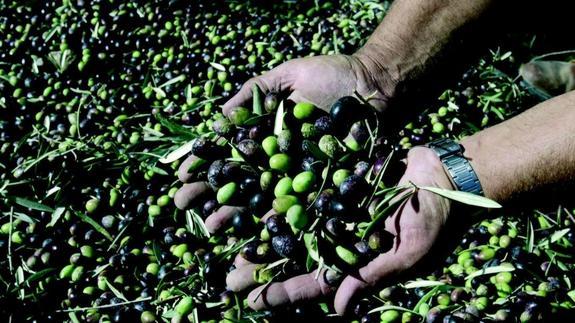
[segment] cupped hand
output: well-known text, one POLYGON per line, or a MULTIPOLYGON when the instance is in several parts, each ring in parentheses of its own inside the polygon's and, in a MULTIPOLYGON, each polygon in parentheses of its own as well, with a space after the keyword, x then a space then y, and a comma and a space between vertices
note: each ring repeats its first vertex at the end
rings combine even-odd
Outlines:
MULTIPOLYGON (((309 300, 335 293, 334 306, 338 314, 344 314, 355 298, 368 288, 383 284, 416 265, 430 250, 436 241, 441 230, 446 224, 450 210, 450 201, 427 191, 418 191, 393 215, 386 220, 385 229, 395 235, 393 249, 380 255, 355 273, 347 275, 338 287, 329 283, 323 273, 316 276, 315 272, 291 278, 283 282, 278 282, 255 288, 248 296, 248 305, 256 310, 309 300)), ((406 172, 400 181, 400 185, 411 182, 423 186, 431 186, 449 189, 454 189, 435 153, 427 148, 418 147, 411 150, 408 155, 406 172)), ((235 291, 245 290, 257 285, 252 276, 255 266, 244 260, 236 259, 236 269, 227 276, 228 288, 235 291)))
POLYGON ((237 94, 224 104, 223 109, 225 115, 233 108, 240 106, 247 106, 252 97, 252 85, 256 83, 263 93, 275 92, 295 102, 310 102, 327 112, 332 104, 338 99, 345 96, 353 96, 356 91, 364 98, 369 98, 370 104, 380 111, 384 110, 387 106, 392 94, 385 86, 393 81, 386 80, 383 75, 371 68, 357 55, 328 55, 290 60, 267 72, 260 76, 252 78, 245 83, 237 94))

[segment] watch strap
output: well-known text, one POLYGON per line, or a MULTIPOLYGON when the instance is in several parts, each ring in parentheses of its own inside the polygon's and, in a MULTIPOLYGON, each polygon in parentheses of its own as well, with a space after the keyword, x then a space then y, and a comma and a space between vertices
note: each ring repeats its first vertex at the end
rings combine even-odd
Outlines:
POLYGON ((478 195, 483 195, 482 187, 476 174, 468 160, 463 156, 464 149, 461 145, 450 139, 443 138, 432 142, 427 145, 427 147, 435 151, 449 174, 453 182, 458 190, 478 195))

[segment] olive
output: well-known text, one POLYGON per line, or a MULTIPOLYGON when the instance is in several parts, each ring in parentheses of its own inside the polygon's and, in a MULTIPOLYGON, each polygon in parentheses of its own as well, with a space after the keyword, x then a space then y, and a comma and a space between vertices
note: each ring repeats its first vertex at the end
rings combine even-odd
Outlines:
POLYGON ((393 247, 394 239, 394 235, 387 231, 383 230, 384 231, 377 231, 371 234, 368 239, 368 244, 370 248, 374 251, 381 253, 389 251, 393 247))
POLYGON ((210 215, 211 214, 216 211, 216 209, 218 206, 218 202, 214 199, 210 199, 204 203, 202 210, 203 215, 206 216, 210 215))
POLYGON ((281 216, 282 215, 272 214, 266 221, 266 227, 267 231, 272 237, 286 232, 290 229, 289 228, 285 220, 285 217, 281 216))
POLYGON ((358 202, 359 199, 363 196, 365 192, 369 190, 369 185, 364 178, 356 175, 352 175, 348 177, 341 183, 339 192, 341 196, 352 201, 358 202))
POLYGON ((248 235, 254 226, 254 221, 251 215, 243 209, 237 211, 234 215, 232 219, 232 224, 234 229, 234 233, 240 236, 244 236, 248 235))
POLYGON ((336 239, 343 238, 346 234, 346 224, 341 219, 337 218, 330 218, 325 224, 325 229, 332 237, 336 239))
POLYGON ((287 258, 292 258, 296 256, 297 252, 297 243, 296 239, 292 235, 286 234, 281 234, 272 237, 272 246, 275 252, 282 257, 287 258))
POLYGON ((224 154, 224 148, 211 141, 204 137, 199 137, 194 140, 192 147, 192 153, 196 156, 203 159, 209 160, 224 154))
POLYGON ((215 132, 219 135, 224 136, 228 136, 231 134, 234 129, 234 127, 228 119, 224 118, 220 118, 215 121, 214 122, 212 127, 214 131, 215 132))
POLYGON ((251 241, 244 245, 241 250, 240 253, 243 258, 249 261, 254 263, 258 263, 260 261, 259 257, 257 253, 257 249, 260 243, 259 241, 251 241))
POLYGON ((369 116, 369 109, 355 98, 350 96, 346 96, 339 99, 330 107, 330 117, 334 125, 333 130, 337 136, 345 136, 353 123, 359 120, 364 119, 369 116))
POLYGON ((268 92, 264 100, 264 106, 266 111, 269 112, 274 112, 278 107, 279 102, 278 95, 277 93, 273 92, 268 92))
POLYGON ((281 131, 277 137, 277 142, 280 152, 286 153, 289 152, 292 147, 292 142, 293 142, 292 138, 292 134, 290 130, 285 129, 281 131))
POLYGON ((311 103, 305 102, 298 102, 294 107, 292 111, 295 118, 298 119, 305 119, 311 116, 313 113, 316 107, 311 103))
POLYGON ((328 116, 322 116, 315 121, 314 126, 317 135, 323 135, 327 134, 332 133, 333 126, 332 125, 332 121, 330 117, 328 116))
POLYGON ((249 161, 256 162, 263 160, 263 153, 262 148, 259 143, 254 140, 250 139, 244 139, 238 143, 238 149, 242 154, 245 159, 249 161))
POLYGON ((264 212, 268 211, 269 204, 267 203, 268 201, 263 193, 257 193, 252 196, 252 197, 249 202, 249 206, 251 211, 257 216, 264 213, 264 212))
POLYGON ((333 199, 333 195, 334 195, 333 191, 329 189, 326 189, 320 193, 314 205, 315 209, 320 213, 326 213, 330 211, 331 203, 333 199))

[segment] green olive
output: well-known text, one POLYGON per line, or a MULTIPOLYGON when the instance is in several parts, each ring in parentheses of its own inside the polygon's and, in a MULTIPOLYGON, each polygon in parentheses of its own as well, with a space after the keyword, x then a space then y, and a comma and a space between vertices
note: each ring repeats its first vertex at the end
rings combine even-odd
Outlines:
POLYGON ((274 189, 274 193, 275 197, 277 197, 290 194, 292 191, 292 182, 293 182, 291 178, 286 176, 279 180, 276 185, 274 189))
POLYGON ((293 190, 298 193, 304 193, 310 190, 313 186, 316 179, 316 177, 314 173, 310 171, 306 171, 299 173, 294 179, 292 185, 293 186, 293 190))
POLYGON ((278 139, 274 136, 267 136, 262 142, 262 147, 267 155, 271 157, 279 152, 279 148, 277 140, 278 139))
POLYGON ((282 153, 278 154, 276 154, 272 156, 269 160, 269 165, 271 169, 277 170, 283 172, 287 172, 289 169, 291 165, 291 158, 289 155, 282 153))
POLYGON ((217 200, 219 204, 225 204, 229 202, 235 194, 237 190, 237 184, 234 182, 230 182, 223 186, 217 191, 216 200, 217 200))
POLYGON ((345 169, 339 169, 335 171, 332 176, 332 180, 335 186, 339 187, 342 182, 348 177, 352 174, 351 173, 349 170, 345 169))
POLYGON ((302 205, 298 204, 291 206, 288 210, 286 216, 287 221, 291 226, 293 228, 299 230, 303 229, 307 224, 308 222, 308 218, 305 209, 302 205))
POLYGON ((276 212, 281 213, 285 213, 294 205, 298 203, 298 199, 296 196, 290 195, 282 195, 284 196, 277 197, 272 203, 272 207, 276 212))
POLYGON ((305 119, 309 117, 314 113, 315 107, 313 104, 305 102, 301 102, 296 104, 293 110, 293 114, 295 118, 300 119, 305 119))

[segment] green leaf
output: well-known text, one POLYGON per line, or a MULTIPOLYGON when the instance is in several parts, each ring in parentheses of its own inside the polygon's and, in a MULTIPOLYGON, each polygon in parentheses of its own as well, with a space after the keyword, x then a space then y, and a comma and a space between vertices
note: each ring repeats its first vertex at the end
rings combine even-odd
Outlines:
POLYGON ((419 313, 419 310, 422 304, 424 304, 428 302, 430 298, 432 298, 436 294, 439 289, 440 286, 436 286, 429 291, 422 297, 420 299, 414 307, 414 311, 419 313))
POLYGON ((274 133, 276 136, 280 134, 283 129, 284 118, 285 114, 284 109, 284 104, 282 100, 279 105, 278 109, 276 113, 274 127, 274 133))
POLYGON ((189 231, 195 236, 199 238, 209 238, 210 234, 204 222, 199 214, 194 210, 187 210, 186 213, 186 219, 189 231))
POLYGON ((187 142, 164 157, 159 160, 159 162, 165 164, 169 164, 181 158, 186 155, 191 151, 194 141, 195 140, 192 140, 187 142))
POLYGON ((13 214, 15 218, 16 218, 24 222, 31 224, 38 222, 38 220, 27 215, 23 213, 18 212, 14 212, 13 214))
POLYGON ((404 285, 404 288, 409 289, 417 288, 430 287, 441 286, 446 284, 444 283, 439 281, 423 280, 419 280, 415 281, 411 281, 404 285))
POLYGON ((253 126, 261 123, 261 121, 267 119, 269 115, 270 114, 266 114, 262 115, 259 115, 253 116, 246 120, 243 124, 243 126, 253 126))
POLYGON ((193 132, 192 130, 174 122, 166 118, 159 113, 155 114, 156 119, 160 122, 160 124, 169 130, 171 134, 182 137, 189 140, 193 139, 197 137, 193 132))
POLYGON ((486 275, 496 274, 502 272, 511 272, 515 270, 515 269, 512 265, 508 264, 503 264, 505 265, 502 265, 490 267, 483 269, 478 270, 471 274, 465 277, 465 280, 469 280, 479 276, 486 275))
POLYGON ((226 68, 222 65, 218 63, 213 62, 209 62, 211 63, 209 64, 217 70, 224 72, 226 71, 226 68))
POLYGON ((118 290, 106 279, 104 279, 104 281, 108 287, 112 292, 115 296, 125 301, 127 301, 127 300, 123 294, 118 290))
POLYGON ((450 190, 434 187, 417 187, 420 189, 425 190, 444 197, 464 204, 481 207, 488 208, 501 208, 502 206, 498 203, 490 199, 474 194, 466 192, 450 190))
POLYGON ((386 208, 379 212, 370 223, 368 227, 365 230, 362 235, 362 239, 368 236, 375 230, 377 226, 381 225, 384 220, 402 204, 406 201, 413 195, 413 191, 410 192, 398 198, 397 201, 389 202, 403 192, 404 192, 410 188, 401 187, 403 188, 398 188, 386 197, 382 204, 390 204, 386 208))
POLYGON ((316 262, 320 262, 320 257, 319 255, 317 241, 316 237, 314 233, 305 233, 303 236, 305 246, 308 251, 308 255, 316 262))
POLYGON ((74 213, 83 221, 89 224, 98 232, 108 239, 108 240, 113 241, 113 239, 109 232, 97 222, 88 216, 79 212, 74 213))
POLYGON ((255 82, 252 87, 252 100, 253 104, 252 109, 254 114, 258 115, 262 115, 263 111, 261 96, 261 92, 257 84, 255 82))
POLYGON ((382 305, 384 306, 377 307, 373 309, 368 312, 369 314, 373 313, 386 311, 389 310, 395 310, 403 312, 409 312, 418 316, 420 316, 420 314, 411 310, 407 309, 403 307, 391 305, 382 305))
POLYGON ((554 232, 551 237, 551 243, 555 243, 556 242, 566 235, 572 229, 568 228, 567 228, 562 230, 554 232))
POLYGON ((160 89, 165 87, 182 81, 185 80, 186 76, 182 74, 169 80, 158 87, 160 89))
POLYGON ((47 212, 52 212, 55 210, 54 209, 41 203, 29 200, 24 198, 19 197, 15 197, 11 200, 13 200, 13 202, 24 207, 35 210, 47 212))
POLYGON ((50 223, 46 226, 48 227, 51 227, 55 225, 56 223, 64 213, 66 209, 65 207, 58 207, 52 214, 50 223))

